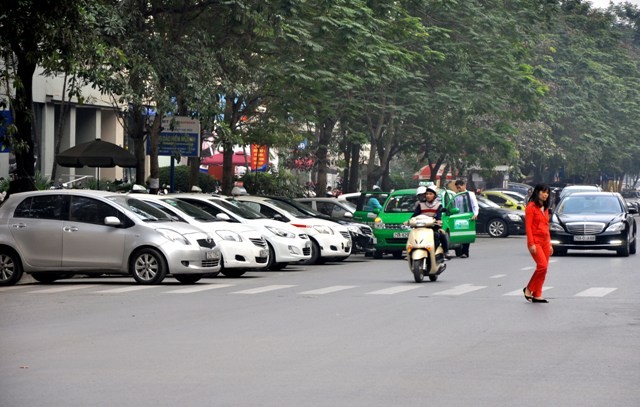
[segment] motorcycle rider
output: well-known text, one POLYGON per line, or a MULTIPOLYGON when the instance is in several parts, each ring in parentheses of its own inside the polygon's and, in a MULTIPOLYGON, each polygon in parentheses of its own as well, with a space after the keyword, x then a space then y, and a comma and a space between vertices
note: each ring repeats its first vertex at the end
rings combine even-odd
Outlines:
POLYGON ((445 259, 452 259, 448 254, 448 242, 447 235, 439 228, 442 224, 441 220, 443 209, 440 201, 437 197, 437 188, 433 185, 429 185, 427 186, 418 186, 416 193, 418 200, 412 216, 425 215, 433 217, 436 221, 436 225, 434 228, 434 241, 436 248, 440 245, 442 245, 445 259))

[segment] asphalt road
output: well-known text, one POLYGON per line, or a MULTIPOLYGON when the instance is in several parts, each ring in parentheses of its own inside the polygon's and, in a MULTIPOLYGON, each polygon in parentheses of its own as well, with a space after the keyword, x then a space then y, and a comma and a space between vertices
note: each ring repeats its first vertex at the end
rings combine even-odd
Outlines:
POLYGON ((211 278, 188 287, 168 278, 161 286, 137 286, 132 279, 121 278, 64 280, 50 285, 30 283, 0 289, 0 406, 481 406, 640 406, 640 254, 621 259, 610 252, 578 253, 552 259, 544 293, 550 304, 527 304, 521 291, 534 269, 523 236, 504 239, 479 238, 471 247, 471 258, 451 260, 438 281, 415 284, 404 260, 352 257, 345 262, 318 266, 293 266, 279 272, 251 272, 239 279, 211 278))

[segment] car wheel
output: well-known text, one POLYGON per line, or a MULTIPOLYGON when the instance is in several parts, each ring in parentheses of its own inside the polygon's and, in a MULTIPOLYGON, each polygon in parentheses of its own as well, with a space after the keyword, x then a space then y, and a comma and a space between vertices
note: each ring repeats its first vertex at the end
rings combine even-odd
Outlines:
POLYGON ((246 271, 244 270, 228 269, 224 269, 226 270, 221 271, 221 275, 222 274, 227 277, 232 278, 236 278, 240 277, 246 273, 246 271))
POLYGON ((198 274, 189 274, 185 275, 174 275, 174 278, 178 281, 183 284, 193 284, 200 280, 203 276, 204 275, 198 274))
POLYGON ((382 259, 383 256, 383 252, 379 250, 375 250, 373 253, 373 258, 376 259, 382 259))
POLYGON ((271 244, 267 243, 268 244, 269 254, 269 261, 267 267, 266 266, 265 270, 278 271, 283 269, 289 264, 285 262, 283 263, 277 263, 276 260, 275 251, 272 246, 271 244))
POLYGON ((315 240, 311 240, 311 255, 310 259, 306 260, 303 264, 310 265, 316 264, 320 264, 320 249, 319 245, 315 240))
POLYGON ((144 248, 134 253, 130 260, 129 267, 130 272, 138 283, 151 285, 161 283, 166 276, 168 267, 162 255, 158 250, 151 248, 144 248))
POLYGON ((40 272, 33 272, 35 273, 30 273, 31 277, 37 281, 41 283, 48 284, 52 283, 61 278, 61 277, 58 273, 40 272))
POLYGON ((498 238, 508 237, 508 232, 507 223, 501 219, 496 218, 489 221, 487 227, 488 233, 491 237, 498 238))
POLYGON ((394 251, 392 254, 395 259, 401 259, 403 256, 403 252, 401 251, 394 251))
POLYGON ((616 250, 618 256, 624 257, 628 257, 630 254, 630 244, 628 238, 623 248, 616 250))
POLYGON ((463 251, 462 247, 457 247, 454 249, 456 257, 458 257, 462 256, 463 252, 463 251))
POLYGON ((636 254, 636 246, 637 236, 636 236, 630 246, 629 249, 630 254, 636 254))
POLYGON ((4 249, 3 248, 0 252, 0 286, 7 286, 16 284, 22 278, 23 271, 19 257, 15 252, 4 249))

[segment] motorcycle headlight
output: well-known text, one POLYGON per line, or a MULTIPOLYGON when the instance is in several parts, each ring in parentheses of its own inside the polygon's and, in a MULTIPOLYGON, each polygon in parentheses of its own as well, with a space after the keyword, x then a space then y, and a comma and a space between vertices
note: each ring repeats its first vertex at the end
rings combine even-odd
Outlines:
POLYGON ((295 238, 295 234, 278 228, 271 226, 266 226, 266 229, 273 233, 274 234, 280 237, 291 238, 295 238))
POLYGON ((333 230, 330 227, 322 225, 316 225, 312 227, 320 233, 325 234, 333 234, 333 230))
POLYGON ((226 230, 222 230, 220 231, 216 231, 215 233, 224 240, 231 241, 241 242, 243 241, 241 237, 238 233, 232 231, 226 230))
POLYGON ((626 226, 625 223, 621 222, 617 222, 612 224, 606 229, 606 232, 619 232, 625 230, 626 226))
POLYGON ((167 229, 159 228, 160 229, 156 229, 162 236, 171 241, 181 243, 185 245, 190 245, 190 244, 187 238, 181 234, 176 231, 171 229, 167 229))

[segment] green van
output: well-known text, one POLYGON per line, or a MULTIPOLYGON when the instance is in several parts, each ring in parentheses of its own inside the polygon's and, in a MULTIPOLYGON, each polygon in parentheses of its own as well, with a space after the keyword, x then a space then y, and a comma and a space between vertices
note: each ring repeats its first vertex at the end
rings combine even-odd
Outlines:
MULTIPOLYGON (((395 191, 390 193, 374 221, 372 226, 376 240, 374 258, 380 258, 385 254, 391 254, 397 258, 401 258, 406 247, 409 230, 405 223, 412 217, 417 201, 416 188, 395 191)), ((474 213, 470 211, 471 206, 468 191, 457 194, 451 191, 440 189, 438 195, 445 209, 442 216, 442 228, 449 236, 449 248, 454 249, 457 256, 461 254, 461 244, 474 242, 476 237, 475 226, 476 221, 472 219, 474 213)))

